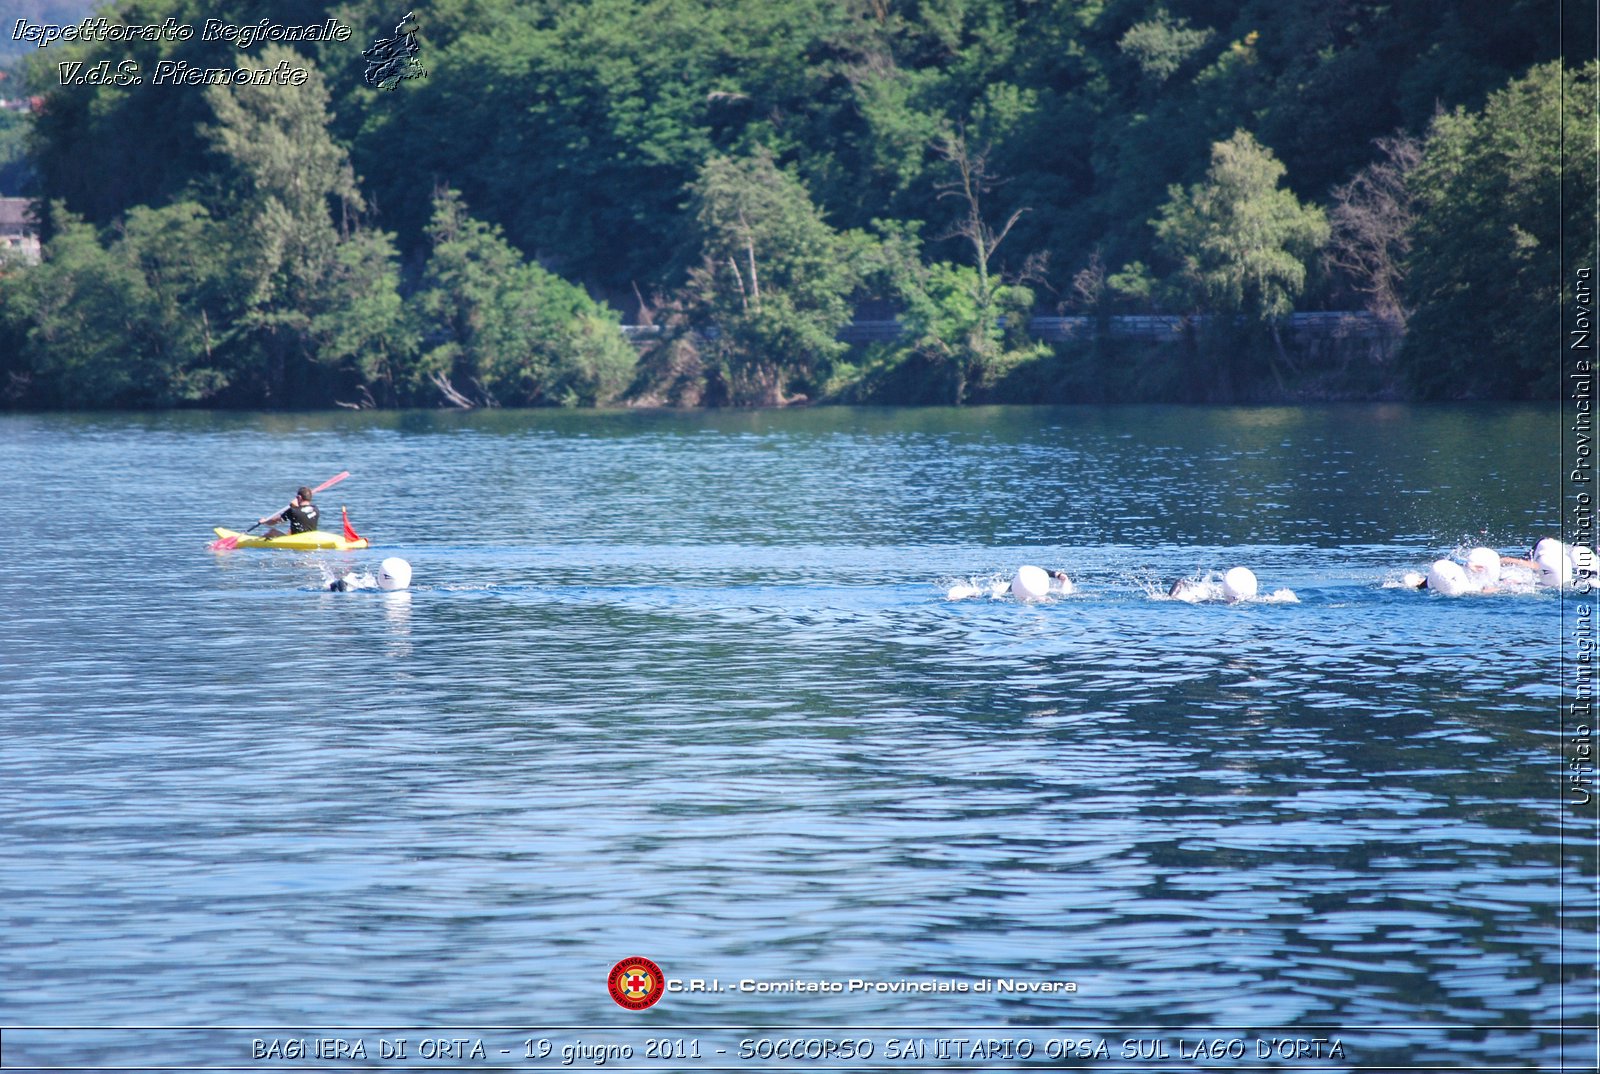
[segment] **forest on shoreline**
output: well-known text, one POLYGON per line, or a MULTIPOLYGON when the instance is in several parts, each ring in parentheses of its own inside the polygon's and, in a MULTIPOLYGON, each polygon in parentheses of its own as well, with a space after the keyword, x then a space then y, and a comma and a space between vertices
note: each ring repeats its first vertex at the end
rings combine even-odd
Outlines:
POLYGON ((41 101, 26 129, 26 192, 40 207, 43 262, 0 261, 0 405, 11 408, 656 405, 1555 398, 1559 385, 1563 266, 1590 266, 1595 128, 1594 14, 1520 0, 1424 5, 1346 0, 441 0, 415 13, 416 71, 389 90, 366 85, 362 53, 404 13, 372 2, 132 0, 101 12, 115 23, 348 25, 348 41, 67 41, 29 50, 10 68, 41 101), (1292 313, 1357 310, 1383 331, 1348 340, 1297 337, 1292 313), (1159 344, 1110 332, 1111 318, 1146 314, 1183 316, 1182 338, 1159 344), (160 63, 265 73, 212 85, 154 85, 148 76, 160 63), (100 65, 144 71, 142 84, 64 84, 63 64, 100 65), (1098 329, 1065 342, 1030 334, 1032 316, 1086 315, 1098 329), (893 338, 841 342, 852 319, 900 321, 893 338), (623 321, 653 326, 645 343, 623 335, 623 321))

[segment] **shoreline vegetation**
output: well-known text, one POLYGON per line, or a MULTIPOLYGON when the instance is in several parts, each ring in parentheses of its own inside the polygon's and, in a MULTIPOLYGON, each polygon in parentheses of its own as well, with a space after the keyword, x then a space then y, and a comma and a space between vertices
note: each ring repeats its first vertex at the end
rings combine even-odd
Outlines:
MULTIPOLYGON (((364 85, 359 53, 395 16, 375 2, 291 2, 278 19, 342 30, 285 44, 244 1, 146 0, 141 20, 181 28, 213 21, 264 28, 251 42, 179 33, 31 46, 8 72, 39 104, 0 125, 0 179, 35 201, 43 260, 0 259, 0 406, 11 409, 529 407, 1182 402, 1233 403, 1556 398, 1563 341, 1551 327, 1592 228, 1582 162, 1595 159, 1597 64, 1555 37, 1530 0, 1411 13, 1357 0, 945 0, 808 0, 754 5, 726 0, 485 0, 426 11, 414 32, 424 73, 385 91, 364 85), (203 85, 144 84, 132 71, 236 69, 203 85), (123 79, 65 78, 64 71, 130 71, 123 79)), ((1593 12, 1565 27, 1571 42, 1593 41, 1593 12)))

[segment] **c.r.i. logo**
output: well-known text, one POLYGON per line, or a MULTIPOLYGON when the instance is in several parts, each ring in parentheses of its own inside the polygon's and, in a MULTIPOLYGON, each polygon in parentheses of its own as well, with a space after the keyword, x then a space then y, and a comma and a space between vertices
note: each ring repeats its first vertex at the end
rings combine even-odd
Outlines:
POLYGON ((664 978, 659 966, 651 960, 641 957, 630 957, 617 962, 610 971, 608 985, 611 996, 619 1005, 631 1010, 643 1010, 655 1004, 664 992, 664 978))

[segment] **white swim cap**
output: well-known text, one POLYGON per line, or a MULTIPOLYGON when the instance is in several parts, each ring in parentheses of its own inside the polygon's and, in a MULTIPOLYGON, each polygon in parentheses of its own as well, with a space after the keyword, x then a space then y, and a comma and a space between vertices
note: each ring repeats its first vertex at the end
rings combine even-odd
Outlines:
POLYGON ((1223 595, 1229 602, 1233 602, 1250 599, 1256 596, 1258 589, 1257 577, 1248 568, 1236 567, 1225 572, 1223 583, 1223 595))
POLYGON ((1540 571, 1540 580, 1543 584, 1561 587, 1570 584, 1572 577, 1572 560, 1565 545, 1555 539, 1543 538, 1535 545, 1533 558, 1540 571))
POLYGON ((403 590, 409 587, 412 571, 410 564, 404 559, 397 557, 390 557, 383 560, 378 575, 378 583, 381 588, 388 591, 403 590))
POLYGON ((1498 582, 1500 574, 1500 556, 1495 550, 1485 547, 1478 547, 1471 550, 1467 558, 1466 571, 1469 578, 1475 585, 1481 588, 1493 585, 1498 582))
POLYGON ((1430 567, 1427 578, 1427 588, 1448 596, 1455 596, 1469 591, 1471 587, 1465 571, 1459 564, 1447 559, 1441 559, 1435 561, 1430 567))
POLYGON ((1011 591, 1019 600, 1028 601, 1042 599, 1048 594, 1050 581, 1048 574, 1041 568, 1034 566, 1021 566, 1017 571, 1011 583, 1011 591))

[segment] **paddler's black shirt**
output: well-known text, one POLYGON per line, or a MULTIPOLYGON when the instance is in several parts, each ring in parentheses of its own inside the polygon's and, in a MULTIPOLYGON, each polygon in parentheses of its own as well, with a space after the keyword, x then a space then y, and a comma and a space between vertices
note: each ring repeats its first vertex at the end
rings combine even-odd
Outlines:
POLYGON ((296 534, 304 532, 318 530, 319 513, 318 509, 313 503, 302 506, 289 506, 283 513, 283 517, 287 519, 290 525, 290 532, 296 534))

